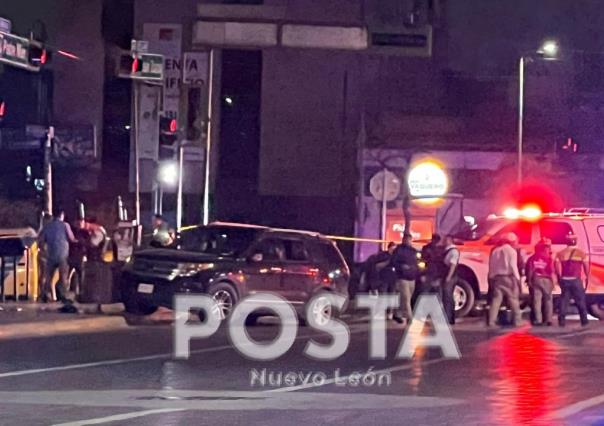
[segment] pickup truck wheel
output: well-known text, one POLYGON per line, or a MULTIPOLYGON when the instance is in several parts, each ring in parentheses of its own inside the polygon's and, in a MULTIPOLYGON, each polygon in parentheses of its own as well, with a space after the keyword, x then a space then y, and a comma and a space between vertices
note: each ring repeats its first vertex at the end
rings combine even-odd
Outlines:
POLYGON ((457 282, 455 287, 453 291, 453 297, 455 305, 455 314, 456 318, 466 317, 472 310, 474 308, 475 300, 475 296, 474 291, 471 285, 465 280, 460 278, 457 282))
POLYGON ((604 320, 604 302, 599 302, 590 305, 589 308, 590 313, 595 317, 600 320, 604 320))

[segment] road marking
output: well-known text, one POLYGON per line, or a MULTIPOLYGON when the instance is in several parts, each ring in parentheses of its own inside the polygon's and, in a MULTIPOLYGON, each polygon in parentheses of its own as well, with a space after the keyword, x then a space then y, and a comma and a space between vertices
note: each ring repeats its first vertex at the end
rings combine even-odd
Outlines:
MULTIPOLYGON (((34 369, 13 371, 0 373, 0 379, 10 377, 38 374, 61 371, 107 366, 138 362, 172 358, 173 352, 164 353, 131 358, 126 358, 93 362, 34 369)), ((234 348, 231 344, 214 347, 199 349, 190 351, 191 354, 197 354, 220 351, 234 348)), ((321 333, 319 334, 301 335, 297 336, 295 340, 307 339, 324 336, 326 335, 321 333)), ((350 334, 356 334, 367 331, 366 327, 350 327, 350 334)))
MULTIPOLYGON (((128 363, 154 360, 168 358, 172 357, 173 352, 130 358, 118 359, 94 362, 59 366, 26 370, 22 370, 0 373, 0 379, 10 377, 29 375, 68 370, 80 369, 123 364, 128 363)), ((200 349, 191 351, 191 354, 197 354, 218 351, 232 348, 231 344, 216 347, 200 349)))
POLYGON ((182 409, 159 409, 140 411, 109 416, 101 418, 90 419, 58 424, 54 424, 53 426, 81 426, 101 424, 110 422, 133 419, 134 418, 157 414, 168 413, 172 412, 185 411, 182 409))
POLYGON ((574 403, 553 412, 546 416, 549 419, 563 419, 579 413, 580 412, 599 405, 604 404, 604 394, 598 396, 574 403))

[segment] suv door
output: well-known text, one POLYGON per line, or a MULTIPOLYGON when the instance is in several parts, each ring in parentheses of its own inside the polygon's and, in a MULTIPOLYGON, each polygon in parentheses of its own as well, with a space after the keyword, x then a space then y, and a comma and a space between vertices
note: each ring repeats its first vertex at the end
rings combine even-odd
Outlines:
POLYGON ((308 300, 314 286, 319 271, 316 265, 312 262, 309 250, 304 239, 298 239, 294 238, 285 238, 282 240, 285 250, 285 254, 283 266, 282 291, 282 295, 293 304, 300 304, 308 300))
POLYGON ((258 241, 252 248, 245 271, 248 294, 252 294, 258 292, 280 292, 283 266, 283 254, 284 250, 282 242, 278 239, 272 238, 266 238, 258 241))

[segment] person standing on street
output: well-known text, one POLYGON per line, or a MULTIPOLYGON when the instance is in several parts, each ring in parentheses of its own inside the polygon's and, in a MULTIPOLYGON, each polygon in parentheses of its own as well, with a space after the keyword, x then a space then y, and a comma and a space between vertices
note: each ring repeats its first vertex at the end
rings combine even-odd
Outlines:
POLYGON ((441 287, 442 271, 443 247, 441 243, 442 237, 437 234, 433 234, 431 241, 422 248, 421 253, 421 257, 426 266, 424 280, 421 291, 427 293, 440 292, 441 287))
POLYGON ((513 322, 516 327, 521 324, 521 313, 519 303, 519 288, 520 274, 518 268, 518 255, 517 250, 513 248, 517 241, 517 236, 513 233, 508 233, 501 238, 497 246, 492 251, 489 260, 489 271, 488 275, 492 288, 492 298, 489 309, 488 315, 487 326, 494 326, 496 322, 500 307, 505 298, 513 314, 513 322))
POLYGON ((587 255, 580 249, 576 247, 577 243, 577 236, 571 234, 567 236, 567 247, 557 254, 555 262, 555 268, 558 276, 561 289, 559 316, 559 326, 565 327, 565 317, 568 306, 569 300, 572 296, 578 309, 582 326, 587 326, 588 324, 585 294, 585 290, 582 279, 583 273, 588 277, 589 269, 587 255))
POLYGON ((160 214, 155 214, 153 220, 153 233, 152 240, 150 245, 153 247, 166 247, 172 244, 174 241, 171 234, 169 225, 160 214))
POLYGON ((556 281, 553 260, 551 254, 551 240, 544 238, 535 246, 535 254, 529 258, 526 264, 526 269, 527 283, 531 291, 532 298, 533 324, 538 326, 545 324, 548 326, 552 326, 553 308, 553 299, 552 292, 556 281))
POLYGON ((443 265, 442 282, 442 292, 441 294, 443 306, 450 325, 455 325, 455 309, 454 290, 457 283, 457 271, 460 259, 460 253, 454 243, 454 239, 451 235, 447 235, 443 241, 444 248, 442 260, 443 265))
POLYGON ((418 252, 412 247, 412 236, 409 234, 405 234, 401 244, 395 250, 392 256, 391 263, 395 276, 395 282, 394 291, 399 293, 400 301, 399 307, 394 311, 393 319, 397 322, 402 324, 410 322, 412 318, 412 313, 411 300, 415 289, 415 285, 419 270, 418 261, 418 252))
POLYGON ((69 271, 69 243, 77 243, 70 226, 64 222, 64 212, 60 210, 54 216, 53 220, 46 225, 39 234, 39 243, 45 246, 47 261, 44 283, 42 290, 42 301, 48 301, 49 297, 52 293, 52 280, 54 275, 57 270, 59 271, 59 281, 56 286, 58 299, 64 303, 70 303, 67 297, 67 291, 69 271))
POLYGON ((366 262, 366 274, 365 278, 367 281, 369 291, 375 294, 385 294, 391 286, 393 281, 390 265, 391 258, 396 248, 396 243, 390 242, 387 247, 387 250, 381 250, 377 253, 369 257, 366 262))

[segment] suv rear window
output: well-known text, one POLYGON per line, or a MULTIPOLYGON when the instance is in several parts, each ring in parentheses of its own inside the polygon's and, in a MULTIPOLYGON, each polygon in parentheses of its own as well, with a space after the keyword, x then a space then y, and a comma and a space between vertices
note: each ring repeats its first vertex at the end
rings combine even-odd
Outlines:
POLYGON ((319 263, 328 264, 332 266, 339 267, 344 267, 345 265, 343 259, 340 254, 338 250, 332 243, 325 241, 318 241, 313 244, 312 249, 313 255, 315 262, 319 263))

